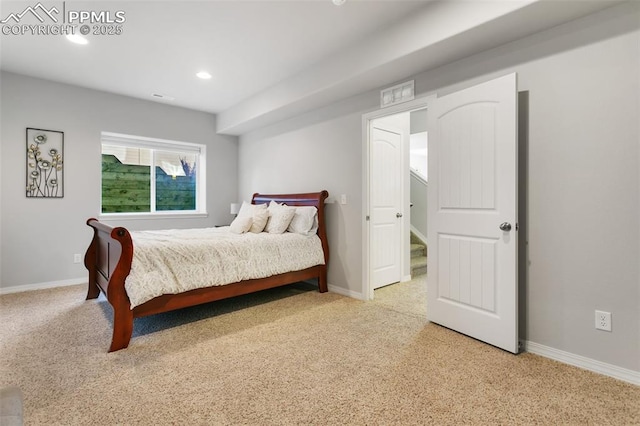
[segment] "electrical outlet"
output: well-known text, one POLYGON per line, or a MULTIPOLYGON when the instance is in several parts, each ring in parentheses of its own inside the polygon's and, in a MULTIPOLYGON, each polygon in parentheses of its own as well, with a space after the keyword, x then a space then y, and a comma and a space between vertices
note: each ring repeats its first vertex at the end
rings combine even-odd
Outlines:
POLYGON ((609 312, 600 311, 596 310, 595 313, 595 328, 601 330, 608 331, 612 331, 611 321, 612 317, 611 313, 609 312))
POLYGON ((74 254, 74 263, 76 263, 77 264, 82 262, 82 259, 81 254, 74 254))

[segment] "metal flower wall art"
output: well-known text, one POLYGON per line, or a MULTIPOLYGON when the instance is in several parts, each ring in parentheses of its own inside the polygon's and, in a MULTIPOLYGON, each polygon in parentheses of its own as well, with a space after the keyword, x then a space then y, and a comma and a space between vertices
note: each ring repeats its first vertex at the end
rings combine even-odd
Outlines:
POLYGON ((27 159, 26 196, 30 198, 62 198, 64 193, 63 178, 63 154, 64 132, 31 128, 27 128, 26 137, 27 159))

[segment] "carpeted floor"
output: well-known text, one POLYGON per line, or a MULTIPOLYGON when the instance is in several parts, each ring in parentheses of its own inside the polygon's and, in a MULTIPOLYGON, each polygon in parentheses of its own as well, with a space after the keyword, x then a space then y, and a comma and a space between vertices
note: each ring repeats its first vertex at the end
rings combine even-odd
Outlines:
POLYGON ((85 287, 79 286, 0 296, 0 386, 19 385, 25 396, 25 424, 30 425, 237 425, 309 425, 520 424, 621 425, 640 424, 640 388, 632 385, 529 354, 515 356, 425 321, 424 305, 425 278, 377 290, 374 302, 362 302, 330 293, 320 294, 310 285, 301 284, 137 320, 130 348, 108 355, 111 329, 111 309, 103 299, 84 301, 85 287))

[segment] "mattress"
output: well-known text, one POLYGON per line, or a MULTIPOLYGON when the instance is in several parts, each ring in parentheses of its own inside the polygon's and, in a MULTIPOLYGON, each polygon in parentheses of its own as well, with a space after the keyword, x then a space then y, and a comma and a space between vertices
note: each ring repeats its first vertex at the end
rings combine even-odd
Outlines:
POLYGON ((216 228, 184 229, 149 231, 136 231, 131 233, 134 248, 131 271, 125 282, 125 286, 132 308, 163 294, 176 294, 199 288, 229 284, 251 279, 263 278, 292 271, 302 270, 314 266, 324 264, 324 256, 320 238, 316 235, 308 236, 287 232, 282 234, 258 233, 235 234, 229 231, 229 226, 216 228))

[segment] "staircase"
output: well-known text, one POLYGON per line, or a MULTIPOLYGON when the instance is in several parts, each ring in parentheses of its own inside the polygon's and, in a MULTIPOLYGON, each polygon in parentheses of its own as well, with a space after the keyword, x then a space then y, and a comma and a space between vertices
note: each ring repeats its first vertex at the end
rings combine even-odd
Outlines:
POLYGON ((427 273, 427 249, 426 244, 422 241, 412 232, 410 237, 411 245, 411 277, 413 278, 427 273))

